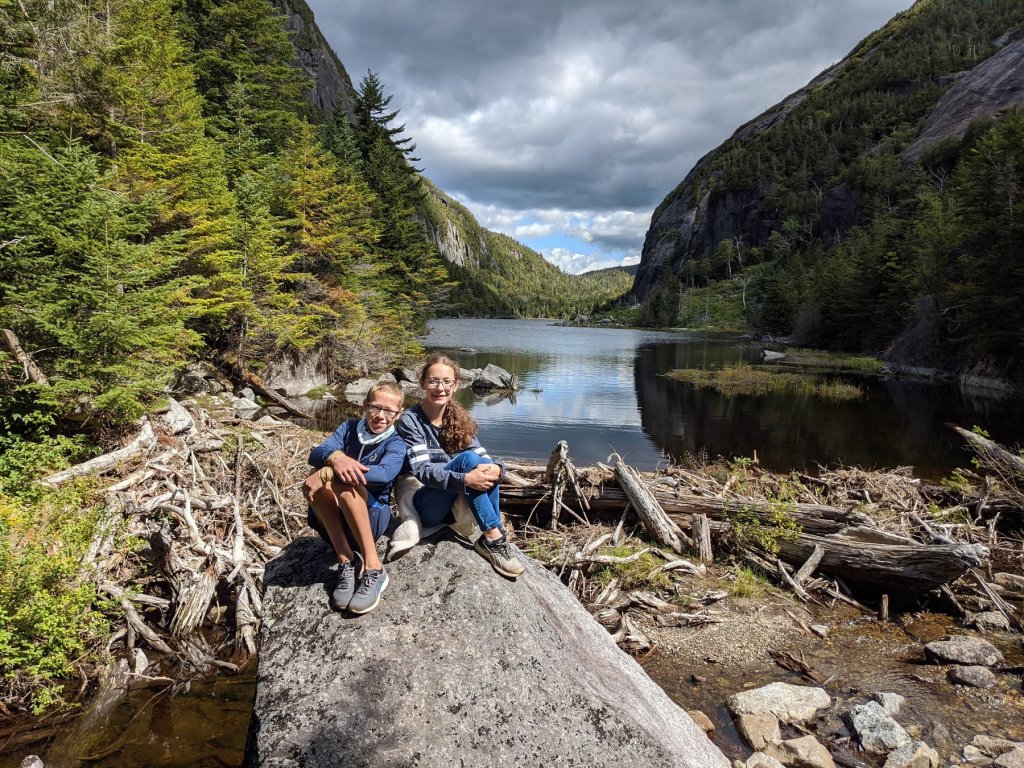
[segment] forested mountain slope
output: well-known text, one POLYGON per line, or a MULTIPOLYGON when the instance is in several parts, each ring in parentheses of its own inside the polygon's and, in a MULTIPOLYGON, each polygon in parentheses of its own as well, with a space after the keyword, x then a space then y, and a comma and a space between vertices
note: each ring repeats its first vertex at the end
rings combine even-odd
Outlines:
POLYGON ((634 288, 652 322, 671 323, 680 290, 716 280, 736 280, 749 287, 748 324, 764 332, 791 334, 803 344, 887 353, 896 360, 963 370, 977 367, 1018 378, 1023 374, 1019 340, 1024 334, 1019 308, 1024 300, 1024 266, 1017 257, 1024 246, 1019 190, 1024 159, 1024 42, 1024 5, 1016 0, 919 0, 804 88, 738 130, 730 139, 703 158, 663 201, 652 218, 634 288))

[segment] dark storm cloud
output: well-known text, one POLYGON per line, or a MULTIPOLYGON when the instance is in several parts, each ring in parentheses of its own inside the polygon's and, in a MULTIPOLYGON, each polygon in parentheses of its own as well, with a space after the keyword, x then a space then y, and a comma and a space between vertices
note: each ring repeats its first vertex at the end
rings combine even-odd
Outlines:
MULTIPOLYGON (((346 0, 312 0, 317 21, 356 82, 368 68, 380 74, 417 146, 422 168, 441 188, 465 201, 486 226, 522 211, 521 219, 536 220, 536 212, 642 213, 646 216, 702 156, 744 123, 844 56, 861 39, 910 4, 910 0, 608 0, 585 2, 531 0, 507 3, 436 0, 432 3, 346 0)), ((639 251, 646 222, 632 234, 588 241, 621 254, 639 251)))

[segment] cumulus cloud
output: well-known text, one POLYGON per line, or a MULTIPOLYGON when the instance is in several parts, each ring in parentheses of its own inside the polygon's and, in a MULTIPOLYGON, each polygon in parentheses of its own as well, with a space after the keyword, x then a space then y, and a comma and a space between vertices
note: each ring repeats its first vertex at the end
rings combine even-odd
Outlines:
POLYGON ((862 38, 911 4, 911 0, 639 0, 624 5, 618 0, 529 0, 500 4, 439 0, 426 4, 403 0, 372 4, 356 0, 310 0, 320 26, 356 82, 368 68, 380 74, 414 141, 425 173, 443 189, 463 201, 485 225, 526 241, 559 232, 611 255, 639 253, 651 212, 701 157, 746 122, 843 57, 862 38))

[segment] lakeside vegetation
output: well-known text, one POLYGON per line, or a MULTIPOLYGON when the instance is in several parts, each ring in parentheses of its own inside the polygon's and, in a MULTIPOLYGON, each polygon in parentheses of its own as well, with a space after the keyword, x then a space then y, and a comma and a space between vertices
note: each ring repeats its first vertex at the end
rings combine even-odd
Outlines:
POLYGON ((899 350, 903 354, 929 354, 948 368, 968 368, 983 362, 1016 379, 1024 375, 1018 341, 1024 331, 1020 307, 1024 300, 1024 267, 1009 255, 1024 250, 1019 173, 1024 163, 1024 114, 1019 110, 973 123, 962 138, 948 138, 925 151, 916 162, 903 162, 902 154, 915 140, 936 102, 960 76, 998 51, 1024 23, 1024 6, 1014 0, 975 2, 938 0, 916 4, 863 41, 828 81, 815 84, 790 114, 761 131, 746 131, 725 143, 660 205, 654 219, 672 202, 682 197, 699 218, 717 216, 709 225, 715 231, 735 230, 735 235, 690 247, 688 237, 677 245, 673 266, 647 299, 644 321, 661 327, 685 324, 682 310, 686 290, 742 281, 746 288, 744 324, 760 333, 792 336, 797 343, 818 348, 876 353, 888 347, 914 321, 920 322, 918 335, 899 350))
POLYGON ((865 394, 858 385, 835 379, 821 379, 812 376, 786 372, 767 365, 754 366, 740 363, 717 369, 675 369, 665 373, 666 377, 700 388, 710 388, 727 397, 742 395, 764 396, 773 393, 784 393, 817 398, 829 401, 840 401, 858 399, 865 394))

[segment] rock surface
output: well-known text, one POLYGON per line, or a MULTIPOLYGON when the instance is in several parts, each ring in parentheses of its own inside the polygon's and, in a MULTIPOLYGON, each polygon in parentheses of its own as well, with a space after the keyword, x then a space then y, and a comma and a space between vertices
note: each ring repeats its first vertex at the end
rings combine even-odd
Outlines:
POLYGON ((940 663, 950 663, 966 665, 994 666, 1003 662, 1003 656, 992 644, 981 638, 969 636, 955 636, 945 640, 932 642, 925 645, 925 654, 928 659, 940 663))
POLYGON ((894 716, 898 714, 906 700, 902 695, 891 692, 878 692, 871 695, 871 699, 879 704, 886 715, 890 716, 894 716))
POLYGON ((831 700, 827 692, 822 689, 777 682, 759 688, 741 692, 730 696, 727 701, 728 708, 734 715, 770 713, 784 723, 804 722, 814 717, 818 710, 831 706, 831 700))
POLYGON ((882 768, 938 768, 940 761, 937 751, 922 741, 916 741, 898 748, 889 754, 882 768))
POLYGON ((777 718, 772 713, 763 713, 759 714, 740 714, 736 719, 737 730, 740 734, 753 749, 760 750, 769 742, 781 740, 781 732, 777 718))
POLYGON ((865 704, 855 706, 850 712, 850 722, 865 751, 877 753, 886 753, 911 743, 912 739, 902 726, 886 714, 882 706, 877 702, 872 701, 865 704))
POLYGON ((447 539, 421 545, 387 566, 391 584, 375 612, 356 618, 331 611, 327 603, 329 550, 319 539, 304 537, 293 542, 267 567, 257 692, 244 764, 250 768, 292 766, 419 766, 617 766, 631 764, 700 768, 728 768, 728 761, 691 719, 622 651, 554 576, 531 561, 518 582, 502 580, 469 546, 447 539))
POLYGON ((986 667, 975 665, 969 666, 959 666, 952 668, 948 674, 948 678, 952 683, 962 685, 979 688, 989 688, 994 686, 997 682, 994 674, 986 667))
POLYGON ((1024 768, 1024 748, 1018 748, 1002 754, 993 761, 993 766, 1000 768, 1024 768))
POLYGON ((813 736, 809 735, 798 738, 772 743, 764 747, 764 754, 775 758, 784 765, 790 768, 835 768, 835 764, 827 749, 813 736))

